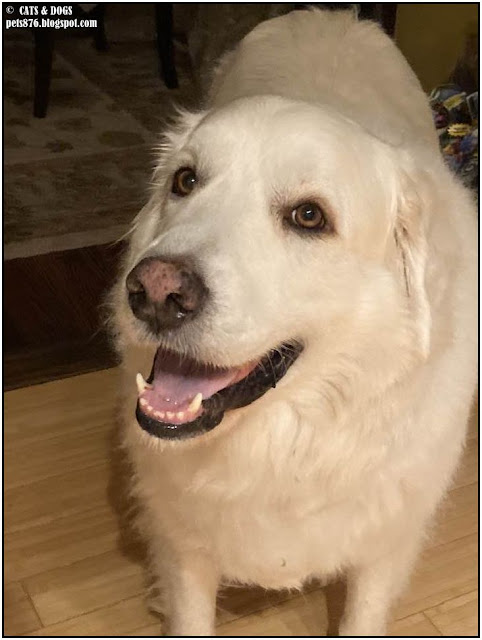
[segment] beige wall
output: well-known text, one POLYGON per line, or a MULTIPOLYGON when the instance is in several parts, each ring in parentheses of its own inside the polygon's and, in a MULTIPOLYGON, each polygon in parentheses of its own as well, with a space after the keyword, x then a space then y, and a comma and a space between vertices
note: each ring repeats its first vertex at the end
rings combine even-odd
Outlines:
POLYGON ((396 38, 397 43, 418 76, 425 90, 429 91, 434 87, 447 81, 457 59, 462 52, 464 47, 465 38, 469 33, 478 33, 478 11, 479 5, 475 3, 435 3, 407 4, 399 3, 397 13, 396 38))

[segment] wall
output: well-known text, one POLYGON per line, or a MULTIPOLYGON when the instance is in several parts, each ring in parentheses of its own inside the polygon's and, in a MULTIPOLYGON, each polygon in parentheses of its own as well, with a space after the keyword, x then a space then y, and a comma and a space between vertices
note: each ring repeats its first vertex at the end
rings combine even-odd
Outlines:
POLYGON ((418 4, 406 3, 399 3, 397 11, 396 38, 397 43, 418 76, 425 90, 429 91, 434 87, 447 81, 453 69, 458 58, 463 51, 466 37, 470 34, 478 32, 478 3, 422 3, 418 4))

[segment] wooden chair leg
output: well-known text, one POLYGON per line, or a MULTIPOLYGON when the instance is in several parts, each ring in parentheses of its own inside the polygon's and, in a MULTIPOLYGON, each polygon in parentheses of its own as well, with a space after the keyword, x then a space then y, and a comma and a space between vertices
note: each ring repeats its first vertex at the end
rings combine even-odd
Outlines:
POLYGON ((51 74, 53 51, 53 44, 54 40, 52 32, 46 29, 34 29, 34 51, 35 67, 34 80, 35 84, 34 91, 34 116, 38 118, 44 118, 47 112, 51 74))
POLYGON ((158 53, 160 64, 161 75, 167 88, 174 89, 178 87, 178 80, 174 62, 173 29, 173 3, 155 3, 156 24, 157 44, 158 53))
POLYGON ((94 31, 94 45, 97 51, 105 51, 108 49, 108 45, 105 30, 105 19, 106 3, 99 3, 92 11, 89 16, 97 20, 97 26, 94 31))

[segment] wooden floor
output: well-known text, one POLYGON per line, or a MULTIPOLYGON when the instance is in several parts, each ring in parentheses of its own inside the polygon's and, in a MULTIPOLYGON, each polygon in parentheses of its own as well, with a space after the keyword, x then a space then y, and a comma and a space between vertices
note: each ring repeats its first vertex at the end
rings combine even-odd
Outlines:
MULTIPOLYGON (((110 369, 8 392, 5 398, 5 611, 5 635, 60 636, 150 636, 159 634, 159 621, 146 609, 140 548, 118 522, 115 512, 121 509, 118 462, 110 460, 117 371, 110 369)), ((477 636, 477 610, 477 429, 474 415, 466 452, 454 486, 442 510, 439 524, 419 563, 410 588, 394 612, 389 634, 403 636, 477 636)), ((292 596, 286 593, 264 593, 255 589, 231 588, 219 600, 218 634, 222 636, 308 636, 324 634, 333 627, 341 607, 343 587, 339 584, 323 589, 314 585, 302 595, 292 596)))

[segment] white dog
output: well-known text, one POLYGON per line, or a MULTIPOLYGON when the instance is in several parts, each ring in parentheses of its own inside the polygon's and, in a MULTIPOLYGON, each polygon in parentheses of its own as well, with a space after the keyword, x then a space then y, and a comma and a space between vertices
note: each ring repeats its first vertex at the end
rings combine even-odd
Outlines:
POLYGON ((134 488, 144 510, 138 525, 149 542, 153 567, 165 589, 171 636, 214 634, 216 590, 221 580, 257 584, 267 588, 300 588, 307 577, 348 574, 347 604, 340 631, 342 635, 384 635, 390 605, 405 585, 436 508, 449 484, 461 452, 476 381, 476 221, 471 195, 456 181, 442 162, 427 102, 416 78, 391 40, 374 24, 356 21, 350 14, 315 11, 298 11, 259 25, 219 64, 205 112, 183 114, 162 145, 151 199, 136 219, 123 272, 114 292, 116 328, 125 371, 126 445, 135 469, 134 488))

